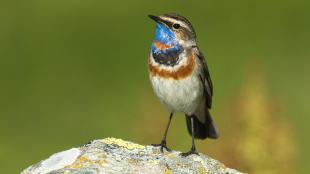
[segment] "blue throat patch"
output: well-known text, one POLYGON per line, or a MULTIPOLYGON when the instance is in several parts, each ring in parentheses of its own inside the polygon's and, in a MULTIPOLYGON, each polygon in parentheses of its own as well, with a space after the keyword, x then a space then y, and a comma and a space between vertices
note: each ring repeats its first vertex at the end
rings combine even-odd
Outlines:
POLYGON ((173 66, 177 64, 179 59, 178 60, 179 55, 183 50, 182 46, 179 44, 176 38, 174 33, 167 27, 163 24, 161 24, 157 23, 156 27, 155 38, 153 43, 151 47, 152 53, 154 58, 157 63, 173 66), (154 43, 158 43, 169 46, 169 48, 165 49, 156 48, 154 43))
POLYGON ((175 40, 175 34, 167 27, 163 24, 161 24, 157 23, 156 26, 155 41, 160 41, 158 42, 164 43, 168 45, 172 45, 175 40))

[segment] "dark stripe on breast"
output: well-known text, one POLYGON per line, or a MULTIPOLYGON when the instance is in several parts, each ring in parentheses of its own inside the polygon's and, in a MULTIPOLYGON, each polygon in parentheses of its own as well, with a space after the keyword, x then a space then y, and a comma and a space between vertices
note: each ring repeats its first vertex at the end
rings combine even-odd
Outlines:
POLYGON ((190 75, 191 75, 195 68, 195 58, 193 54, 190 55, 189 54, 186 63, 175 70, 169 70, 163 69, 159 66, 161 65, 155 65, 151 63, 151 59, 149 59, 149 71, 151 76, 158 76, 162 78, 178 80, 188 77, 190 75))
POLYGON ((183 50, 184 49, 180 47, 179 49, 173 49, 169 50, 169 49, 162 51, 157 52, 153 51, 152 54, 152 55, 154 59, 157 63, 169 66, 174 66, 178 64, 180 59, 179 60, 179 56, 182 52, 183 50))

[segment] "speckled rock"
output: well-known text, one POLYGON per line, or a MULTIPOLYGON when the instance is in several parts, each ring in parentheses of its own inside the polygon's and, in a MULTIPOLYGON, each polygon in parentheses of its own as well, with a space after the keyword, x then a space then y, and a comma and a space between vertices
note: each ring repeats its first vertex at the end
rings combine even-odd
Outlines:
POLYGON ((95 140, 90 143, 79 148, 75 148, 54 154, 47 159, 40 162, 25 169, 21 174, 119 174, 117 173, 126 174, 131 174, 135 173, 144 174, 156 174, 160 173, 167 174, 179 173, 184 174, 236 174, 241 172, 226 167, 221 163, 203 154, 197 155, 191 155, 187 157, 181 157, 179 152, 176 151, 161 153, 159 147, 145 146, 113 138, 108 138, 100 140, 95 140))

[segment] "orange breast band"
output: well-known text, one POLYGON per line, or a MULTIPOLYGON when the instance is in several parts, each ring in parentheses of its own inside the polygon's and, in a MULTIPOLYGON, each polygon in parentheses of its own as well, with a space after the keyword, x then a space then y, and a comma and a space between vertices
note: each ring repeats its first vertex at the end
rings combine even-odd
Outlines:
POLYGON ((154 46, 159 49, 162 50, 164 50, 173 47, 171 45, 167 45, 162 43, 158 41, 154 43, 154 46))
POLYGON ((152 64, 150 58, 149 61, 149 71, 151 76, 159 76, 163 78, 178 80, 183 79, 191 75, 194 70, 195 66, 195 58, 193 54, 191 54, 188 59, 186 63, 178 68, 178 69, 174 71, 172 70, 167 70, 163 69, 158 65, 154 65, 152 64))

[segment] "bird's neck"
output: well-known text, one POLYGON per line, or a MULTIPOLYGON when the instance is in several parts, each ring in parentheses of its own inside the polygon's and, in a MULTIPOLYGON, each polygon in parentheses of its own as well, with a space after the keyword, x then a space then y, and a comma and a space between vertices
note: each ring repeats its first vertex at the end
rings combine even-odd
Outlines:
POLYGON ((166 48, 168 46, 161 44, 163 43, 154 42, 152 48, 152 56, 155 62, 156 62, 163 65, 170 66, 174 66, 178 64, 180 59, 180 57, 179 55, 183 52, 183 48, 178 46, 174 46, 172 47, 166 48), (165 48, 164 50, 158 49, 160 47, 165 48))
POLYGON ((154 57, 155 62, 166 65, 171 66, 178 64, 179 58, 179 54, 181 54, 183 50, 183 48, 179 43, 176 38, 173 32, 163 24, 157 24, 156 29, 155 38, 151 48, 153 59, 154 57))

